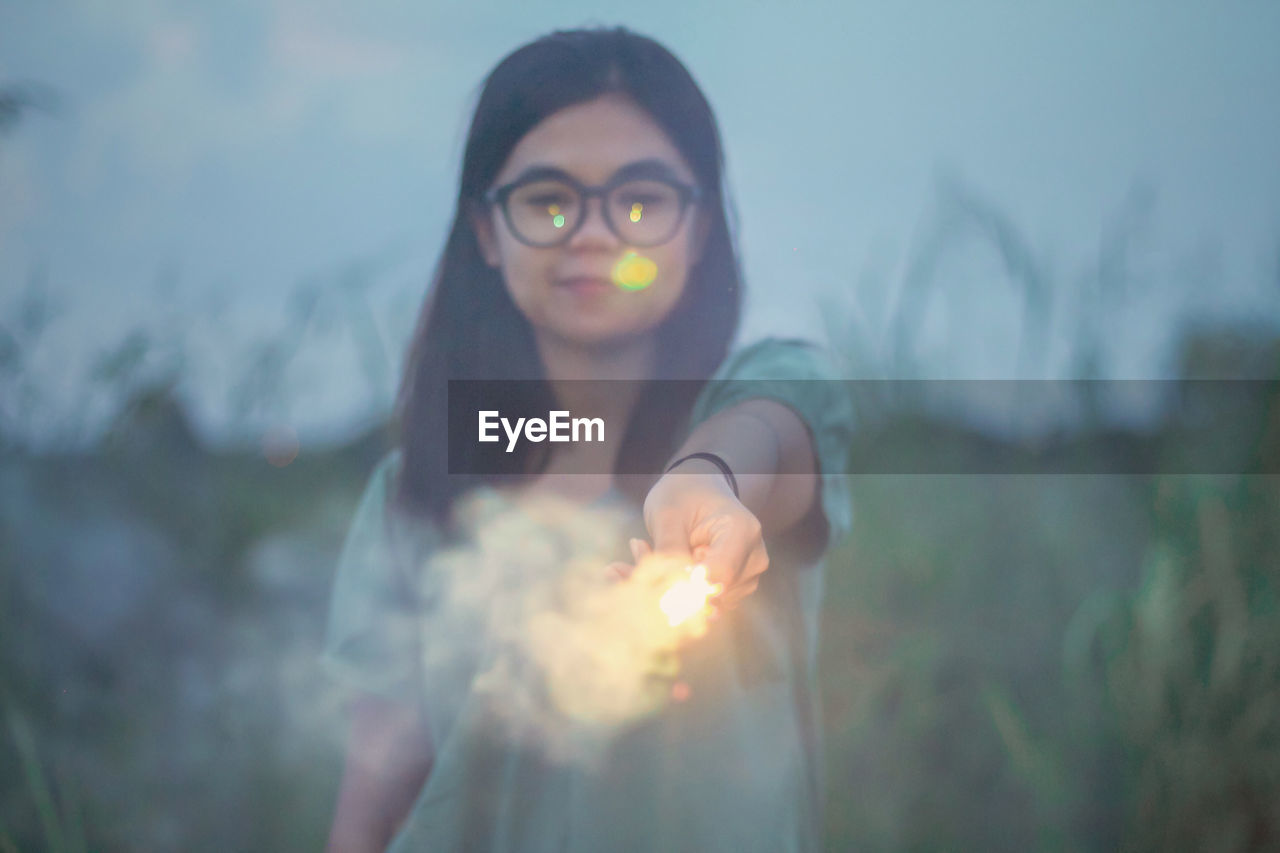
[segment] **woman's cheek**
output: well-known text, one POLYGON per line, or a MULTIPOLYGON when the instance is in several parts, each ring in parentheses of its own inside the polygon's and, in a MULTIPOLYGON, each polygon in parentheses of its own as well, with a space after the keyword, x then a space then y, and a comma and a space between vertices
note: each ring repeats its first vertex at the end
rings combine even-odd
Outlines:
POLYGON ((657 282, 660 286, 660 292, 656 295, 660 297, 664 311, 668 311, 675 305, 687 284, 687 268, 684 262, 683 254, 673 253, 657 261, 658 269, 657 282))
POLYGON ((526 316, 538 314, 540 306, 551 299, 553 286, 549 273, 541 265, 535 264, 533 258, 517 259, 516 263, 509 265, 505 272, 508 289, 517 305, 526 316))

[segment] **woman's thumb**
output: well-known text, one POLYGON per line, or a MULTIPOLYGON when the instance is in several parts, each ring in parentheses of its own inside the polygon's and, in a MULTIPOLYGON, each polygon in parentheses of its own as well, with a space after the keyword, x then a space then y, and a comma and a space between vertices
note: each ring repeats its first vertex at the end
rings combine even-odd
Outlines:
POLYGON ((644 557, 652 553, 652 549, 645 540, 637 538, 630 538, 629 543, 630 549, 634 562, 638 564, 644 557))

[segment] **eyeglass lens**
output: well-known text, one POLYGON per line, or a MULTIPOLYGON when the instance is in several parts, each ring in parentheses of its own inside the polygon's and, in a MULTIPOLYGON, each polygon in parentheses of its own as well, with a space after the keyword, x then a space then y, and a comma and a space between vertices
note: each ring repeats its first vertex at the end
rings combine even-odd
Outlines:
MULTIPOLYGON (((637 179, 619 185, 611 190, 604 199, 606 221, 621 242, 638 246, 659 244, 671 238, 679 225, 682 213, 681 197, 677 188, 659 181, 637 179)), ((558 180, 544 180, 523 185, 515 189, 507 199, 507 210, 510 223, 517 236, 531 243, 550 245, 560 242, 574 231, 585 211, 584 199, 572 185, 558 180)))

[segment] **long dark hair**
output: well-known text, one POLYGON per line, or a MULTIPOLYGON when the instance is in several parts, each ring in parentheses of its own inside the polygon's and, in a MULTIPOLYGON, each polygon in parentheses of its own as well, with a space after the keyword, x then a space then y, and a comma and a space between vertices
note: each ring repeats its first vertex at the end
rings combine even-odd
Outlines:
MULTIPOLYGON (((454 219, 412 339, 397 400, 393 429, 402 454, 395 501, 402 510, 428 516, 448 528, 453 501, 470 487, 502 477, 472 474, 450 474, 446 448, 448 379, 522 379, 532 398, 523 401, 531 410, 545 412, 555 408, 531 326, 508 295, 500 270, 490 267, 482 257, 470 215, 522 137, 545 118, 566 107, 613 93, 624 95, 647 112, 667 134, 689 164, 703 192, 710 226, 699 262, 691 269, 683 295, 657 330, 657 368, 640 397, 620 447, 616 469, 625 493, 639 504, 649 483, 661 473, 658 469, 673 451, 697 388, 723 361, 737 328, 741 307, 741 277, 726 214, 726 198, 722 184, 723 152, 711 107, 684 65, 658 42, 622 28, 557 31, 516 50, 497 65, 485 81, 468 133, 454 219), (664 388, 659 406, 653 381, 668 379, 696 380, 676 384, 682 395, 664 388)), ((527 456, 546 448, 526 442, 510 456, 515 471, 538 469, 539 458, 527 456)), ((465 459, 455 455, 455 469, 468 470, 465 459)))

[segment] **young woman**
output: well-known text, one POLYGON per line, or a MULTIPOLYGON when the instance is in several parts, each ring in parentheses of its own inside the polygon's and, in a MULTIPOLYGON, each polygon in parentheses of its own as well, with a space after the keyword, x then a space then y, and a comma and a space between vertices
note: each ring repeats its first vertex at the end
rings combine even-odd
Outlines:
MULTIPOLYGON (((374 472, 349 533, 335 581, 325 658, 331 672, 353 691, 348 758, 330 838, 330 850, 734 850, 813 850, 819 847, 821 785, 813 666, 824 551, 850 524, 843 478, 852 425, 848 401, 831 378, 819 350, 802 342, 769 340, 729 353, 739 316, 742 285, 723 202, 721 145, 711 109, 687 70, 662 45, 622 29, 557 32, 516 50, 491 71, 468 134, 454 220, 409 352, 397 410, 398 446, 374 472), (459 528, 453 512, 462 496, 498 490, 592 506, 611 500, 632 508, 648 538, 630 542, 634 561, 653 551, 700 561, 723 590, 715 602, 722 615, 691 647, 680 700, 611 735, 606 759, 587 767, 508 744, 490 727, 476 688, 477 652, 455 666, 424 668, 441 636, 422 627, 441 624, 428 595, 433 549, 459 528), (501 458, 520 477, 473 473, 480 451, 460 441, 446 454, 449 379, 521 379, 531 411, 585 411, 623 429, 621 441, 559 445, 523 442, 501 458), (405 518, 434 533, 407 558, 394 533, 405 518)), ((457 638, 483 650, 483 638, 457 638)))

